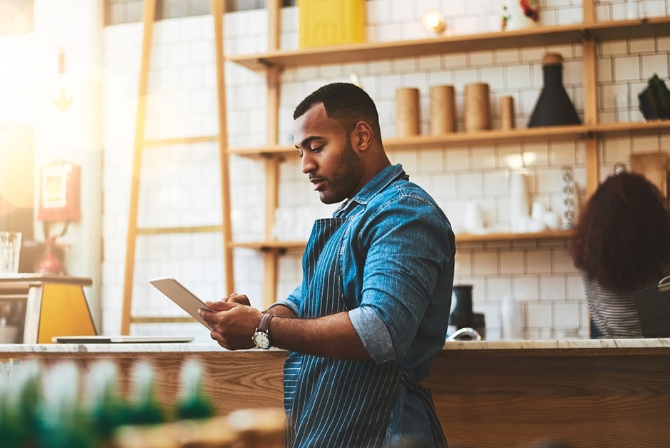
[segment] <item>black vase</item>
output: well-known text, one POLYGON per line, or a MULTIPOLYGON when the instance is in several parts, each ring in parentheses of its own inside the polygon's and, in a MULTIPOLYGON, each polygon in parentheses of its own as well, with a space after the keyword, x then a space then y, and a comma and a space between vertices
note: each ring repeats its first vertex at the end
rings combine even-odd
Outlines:
POLYGON ((563 85, 563 59, 561 55, 557 53, 546 53, 543 59, 543 87, 528 123, 528 127, 552 126, 557 125, 571 125, 582 124, 578 114, 563 85))
POLYGON ((455 303, 449 318, 449 326, 455 326, 457 330, 461 328, 473 326, 473 314, 472 293, 473 285, 455 285, 453 288, 453 299, 455 303))

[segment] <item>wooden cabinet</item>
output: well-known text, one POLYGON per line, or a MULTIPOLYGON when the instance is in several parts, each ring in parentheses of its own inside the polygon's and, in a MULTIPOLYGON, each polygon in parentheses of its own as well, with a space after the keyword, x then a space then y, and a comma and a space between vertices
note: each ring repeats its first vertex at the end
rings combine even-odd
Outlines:
MULTIPOLYGON (((306 242, 273 240, 274 212, 278 205, 279 166, 283 158, 296 151, 292 146, 278 144, 278 109, 282 70, 286 68, 413 57, 473 51, 525 48, 549 45, 581 44, 584 77, 583 92, 584 116, 582 125, 509 130, 494 130, 472 133, 458 133, 441 136, 422 136, 385 139, 384 146, 388 149, 414 149, 498 143, 522 143, 584 140, 586 155, 586 192, 588 197, 597 187, 599 182, 599 140, 624 134, 637 135, 665 132, 670 129, 670 121, 600 124, 598 116, 597 44, 605 41, 670 35, 670 17, 663 17, 616 21, 597 22, 595 18, 596 0, 583 0, 583 22, 579 24, 540 27, 531 29, 433 38, 395 42, 372 43, 312 49, 284 51, 278 49, 279 1, 268 1, 270 24, 270 51, 259 54, 229 56, 228 60, 252 70, 266 72, 268 88, 268 144, 262 147, 229 149, 229 154, 264 159, 266 166, 266 231, 264 240, 250 243, 231 243, 231 247, 260 249, 265 253, 264 300, 267 305, 276 299, 276 286, 278 275, 278 256, 286 250, 303 248, 306 242)), ((571 231, 551 231, 528 234, 506 233, 476 235, 457 235, 457 241, 480 241, 557 238, 568 238, 571 231)))

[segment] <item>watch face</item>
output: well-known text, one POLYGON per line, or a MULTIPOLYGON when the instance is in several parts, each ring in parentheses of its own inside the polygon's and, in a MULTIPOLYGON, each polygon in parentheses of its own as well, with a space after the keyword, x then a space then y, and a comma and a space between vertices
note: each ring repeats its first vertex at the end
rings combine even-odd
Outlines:
POLYGON ((267 334, 263 332, 257 331, 254 335, 253 341, 256 346, 257 347, 266 349, 270 347, 270 342, 269 338, 267 334))

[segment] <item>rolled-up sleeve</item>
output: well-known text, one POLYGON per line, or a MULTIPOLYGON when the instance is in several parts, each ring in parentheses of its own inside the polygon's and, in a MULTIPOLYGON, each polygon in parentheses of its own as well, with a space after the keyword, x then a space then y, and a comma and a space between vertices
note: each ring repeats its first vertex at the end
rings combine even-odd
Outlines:
POLYGON ((393 344, 387 328, 384 322, 376 311, 370 307, 359 307, 348 312, 350 320, 353 326, 371 357, 375 362, 380 363, 391 361, 394 359, 394 355, 393 344))
POLYGON ((432 205, 420 199, 404 196, 399 200, 379 206, 360 233, 358 243, 366 255, 363 270, 360 306, 349 311, 350 319, 362 342, 375 362, 382 363, 396 360, 404 356, 417 335, 422 341, 430 332, 436 339, 438 318, 430 313, 438 313, 442 315, 440 322, 448 315, 448 304, 450 299, 433 297, 437 282, 451 280, 443 272, 453 258, 453 249, 450 245, 450 229, 447 223, 437 219, 432 205), (438 302, 442 302, 447 306, 439 306, 438 302))
POLYGON ((299 317, 300 304, 302 299, 302 285, 298 285, 294 290, 286 299, 280 300, 270 306, 270 308, 277 305, 283 305, 289 308, 295 315, 299 317))

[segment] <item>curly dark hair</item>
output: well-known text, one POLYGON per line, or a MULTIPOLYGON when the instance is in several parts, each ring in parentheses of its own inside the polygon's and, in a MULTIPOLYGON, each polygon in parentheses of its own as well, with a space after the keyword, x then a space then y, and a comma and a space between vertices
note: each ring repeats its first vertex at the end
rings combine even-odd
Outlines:
POLYGON ((316 104, 323 103, 327 116, 338 121, 343 127, 347 133, 351 132, 359 121, 365 121, 371 126, 376 139, 382 144, 378 113, 374 102, 364 90, 354 84, 348 83, 336 82, 321 87, 306 97, 296 108, 293 115, 294 121, 316 104))
POLYGON ((623 172, 607 178, 598 188, 586 205, 580 218, 571 242, 570 251, 575 266, 586 273, 589 279, 595 280, 604 287, 615 289, 634 289, 639 282, 653 278, 661 279, 662 273, 659 263, 670 260, 670 212, 666 201, 656 186, 639 174, 623 172))

